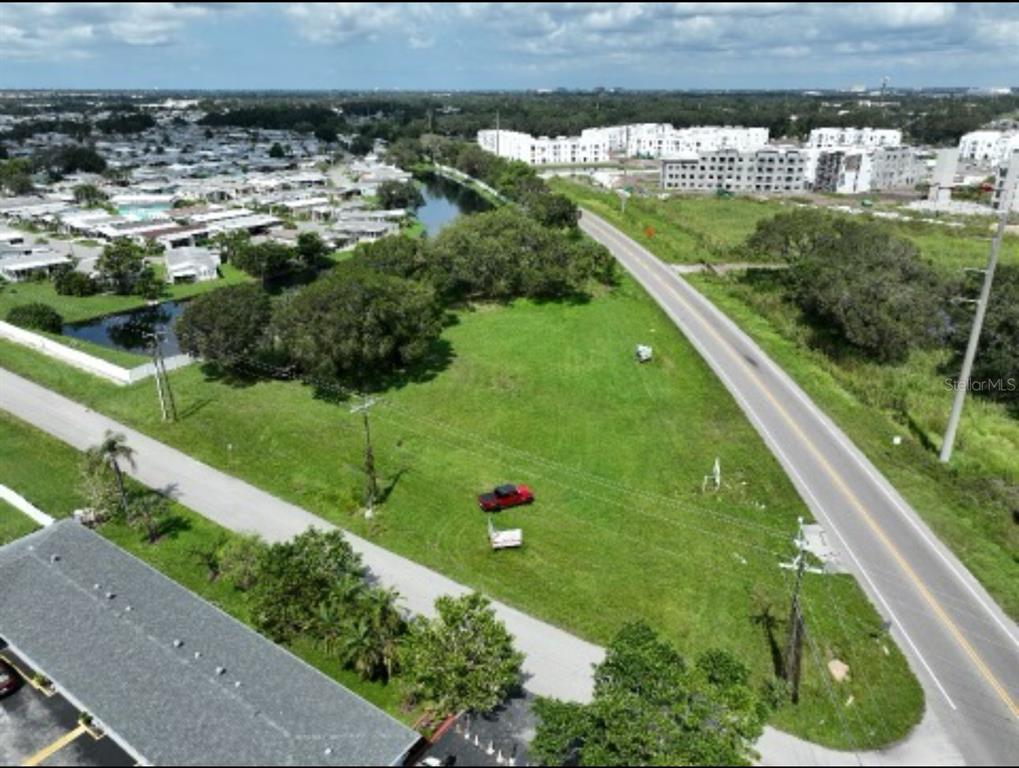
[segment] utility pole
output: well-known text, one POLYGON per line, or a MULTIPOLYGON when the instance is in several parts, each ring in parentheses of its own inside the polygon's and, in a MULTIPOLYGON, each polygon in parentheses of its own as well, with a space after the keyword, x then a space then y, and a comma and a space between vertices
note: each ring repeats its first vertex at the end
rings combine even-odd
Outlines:
POLYGON ((360 405, 354 406, 350 409, 351 414, 361 412, 363 419, 364 437, 365 441, 364 448, 364 461, 365 483, 364 499, 365 507, 365 519, 371 519, 374 515, 374 505, 378 495, 378 488, 371 437, 369 419, 369 410, 377 401, 362 394, 362 401, 360 405))
POLYGON ((147 335, 149 337, 154 377, 163 421, 176 421, 177 417, 176 407, 162 353, 160 335, 156 330, 147 335))
POLYGON ((803 520, 801 516, 798 520, 798 531, 794 542, 797 552, 792 561, 780 564, 780 568, 796 571, 795 580, 790 609, 785 656, 784 678, 790 687, 790 696, 793 704, 798 702, 801 671, 802 645, 805 630, 800 601, 800 591, 804 572, 824 573, 822 568, 808 567, 806 563, 806 544, 803 526, 803 520))
POLYGON ((960 375, 956 384, 954 401, 940 452, 940 461, 947 464, 951 459, 957 432, 963 409, 988 305, 1002 242, 1012 201, 1019 179, 1019 151, 1013 153, 1008 169, 1004 176, 1000 190, 998 208, 998 221, 995 235, 992 240, 987 267, 984 271, 984 279, 960 375))

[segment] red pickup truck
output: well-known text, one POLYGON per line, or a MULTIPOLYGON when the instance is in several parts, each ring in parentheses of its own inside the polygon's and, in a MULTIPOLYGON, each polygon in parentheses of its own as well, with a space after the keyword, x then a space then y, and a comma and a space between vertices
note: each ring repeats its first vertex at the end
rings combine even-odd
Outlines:
POLYGON ((527 485, 504 484, 497 487, 490 493, 485 493, 478 496, 479 505, 482 510, 487 512, 499 510, 530 503, 534 501, 534 495, 527 485))

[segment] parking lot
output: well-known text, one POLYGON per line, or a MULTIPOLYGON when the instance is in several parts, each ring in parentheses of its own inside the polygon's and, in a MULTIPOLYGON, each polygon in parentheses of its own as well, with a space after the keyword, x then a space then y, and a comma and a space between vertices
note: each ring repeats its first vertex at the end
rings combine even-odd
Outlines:
MULTIPOLYGON (((48 696, 26 681, 17 691, 0 700, 0 765, 85 766, 131 766, 136 762, 110 738, 104 737, 97 739, 78 723, 79 711, 60 694, 48 696)), ((24 677, 31 677, 32 671, 7 648, 0 655, 24 677)))

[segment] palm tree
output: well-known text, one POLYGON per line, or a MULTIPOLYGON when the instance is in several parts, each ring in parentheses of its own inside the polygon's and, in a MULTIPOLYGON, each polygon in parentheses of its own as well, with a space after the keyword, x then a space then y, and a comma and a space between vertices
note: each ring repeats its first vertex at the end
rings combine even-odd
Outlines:
POLYGON ((387 680, 392 676, 397 657, 399 639, 405 631, 405 622, 396 606, 398 594, 395 590, 365 587, 360 583, 356 590, 344 589, 345 594, 321 606, 318 615, 320 639, 324 649, 352 668, 363 678, 369 680, 383 675, 387 680))
POLYGON ((114 471, 123 510, 127 512, 127 499, 122 470, 120 460, 126 461, 133 470, 136 466, 134 459, 134 450, 128 446, 124 435, 107 430, 102 441, 96 446, 90 449, 89 454, 94 460, 107 466, 114 471))

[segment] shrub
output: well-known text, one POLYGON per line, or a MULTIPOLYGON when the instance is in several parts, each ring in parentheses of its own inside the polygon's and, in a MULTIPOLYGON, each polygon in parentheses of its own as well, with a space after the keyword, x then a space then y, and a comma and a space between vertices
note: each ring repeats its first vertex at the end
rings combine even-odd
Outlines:
POLYGON ((23 328, 44 331, 54 333, 60 333, 63 325, 63 319, 57 311, 48 305, 40 302, 34 302, 13 307, 8 313, 6 319, 12 324, 23 328))

